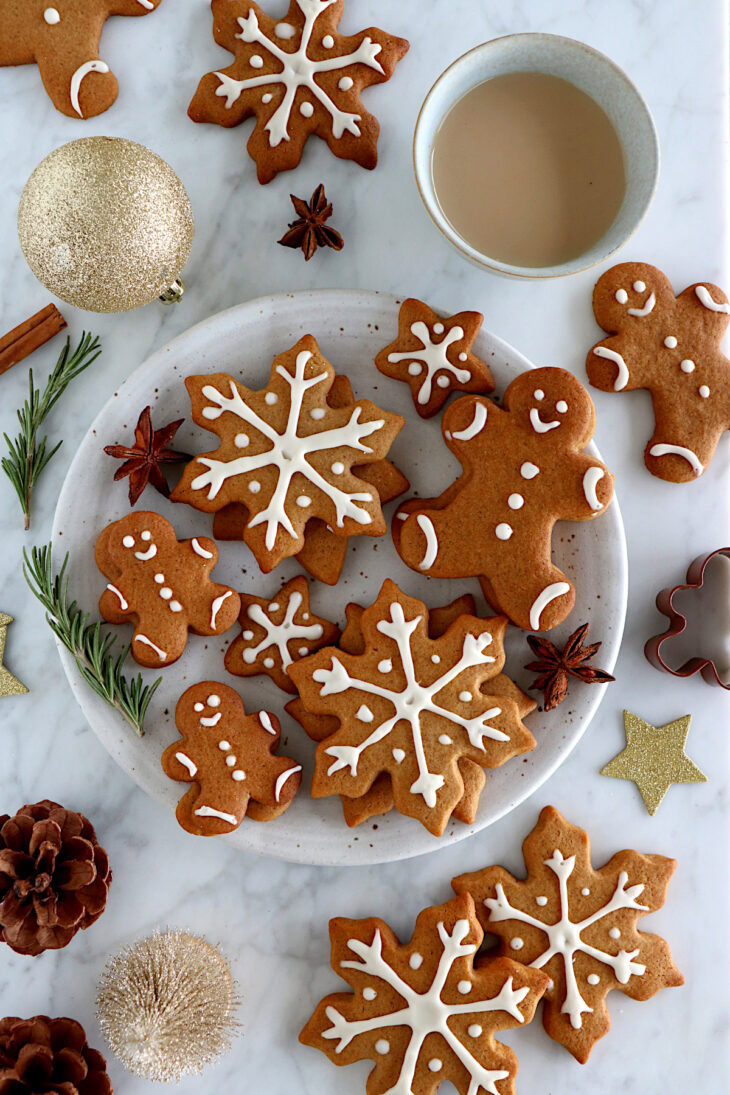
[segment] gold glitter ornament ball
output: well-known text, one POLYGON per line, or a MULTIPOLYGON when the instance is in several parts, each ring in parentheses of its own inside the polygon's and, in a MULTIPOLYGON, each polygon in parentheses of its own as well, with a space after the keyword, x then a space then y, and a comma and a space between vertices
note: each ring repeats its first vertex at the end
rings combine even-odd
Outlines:
POLYGON ((194 223, 191 205, 185 188, 169 164, 146 147, 122 138, 94 137, 73 141, 52 152, 33 172, 22 193, 18 215, 18 230, 21 247, 32 272, 52 293, 74 306, 94 312, 119 313, 142 307, 171 287, 184 267, 192 245, 194 223))

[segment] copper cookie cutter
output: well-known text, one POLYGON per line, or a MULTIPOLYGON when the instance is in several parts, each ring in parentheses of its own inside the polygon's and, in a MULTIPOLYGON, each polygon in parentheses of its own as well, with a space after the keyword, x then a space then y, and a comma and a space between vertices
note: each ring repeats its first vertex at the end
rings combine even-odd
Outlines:
POLYGON ((713 660, 696 656, 690 658, 676 670, 665 661, 663 649, 665 642, 679 636, 687 627, 687 617, 674 606, 674 599, 677 594, 687 589, 698 590, 703 587, 706 568, 715 557, 722 556, 730 560, 730 547, 723 547, 697 557, 690 565, 687 571, 685 583, 663 589, 657 594, 656 605, 659 611, 669 619, 669 627, 664 632, 649 639, 644 648, 645 656, 652 665, 677 677, 686 678, 699 672, 706 683, 730 690, 730 680, 723 681, 713 660))

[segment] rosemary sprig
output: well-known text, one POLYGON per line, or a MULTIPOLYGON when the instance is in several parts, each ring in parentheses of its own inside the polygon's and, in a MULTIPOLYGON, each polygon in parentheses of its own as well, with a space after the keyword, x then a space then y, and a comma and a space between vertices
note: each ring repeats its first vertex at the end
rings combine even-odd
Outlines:
POLYGON ((100 622, 93 622, 68 596, 68 578, 66 574, 69 558, 67 554, 58 575, 53 577, 52 544, 33 548, 30 555, 23 549, 23 572, 30 589, 46 610, 46 619, 55 634, 73 656, 83 677, 95 693, 117 709, 140 737, 144 735, 144 719, 152 696, 161 682, 160 677, 150 686, 145 684, 139 673, 130 683, 122 673, 123 664, 129 652, 129 645, 115 657, 112 651, 117 639, 103 631, 100 622))
POLYGON ((17 414, 21 430, 14 441, 4 434, 10 455, 2 459, 2 467, 16 490, 25 520, 25 529, 30 528, 30 511, 31 495, 39 476, 61 446, 62 441, 49 450, 47 436, 38 441, 38 432, 42 424, 71 382, 94 362, 101 352, 99 338, 84 332, 78 345, 72 353, 69 338, 42 392, 34 386, 32 369, 29 373, 29 397, 17 414))

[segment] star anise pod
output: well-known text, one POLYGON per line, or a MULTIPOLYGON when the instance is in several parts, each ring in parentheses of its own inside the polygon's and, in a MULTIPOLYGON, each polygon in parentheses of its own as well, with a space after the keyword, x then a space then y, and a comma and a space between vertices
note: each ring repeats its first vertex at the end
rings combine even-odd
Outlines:
POLYGON ((158 430, 153 429, 151 417, 151 409, 148 405, 141 413, 135 431, 135 442, 133 446, 111 445, 104 448, 105 453, 126 462, 115 471, 114 482, 129 476, 129 499, 131 507, 135 505, 148 483, 166 497, 170 495, 170 489, 161 468, 162 464, 186 461, 190 459, 190 455, 167 448, 185 419, 177 420, 158 430))
POLYGON ((589 627, 587 623, 578 628, 569 638, 561 650, 543 636, 527 636, 527 642, 539 660, 530 663, 524 668, 539 675, 530 688, 544 693, 544 710, 548 711, 559 705, 566 698, 570 676, 587 683, 607 683, 616 680, 613 676, 595 666, 586 664, 601 649, 601 641, 583 646, 589 627))
POLYGON ((344 248, 343 237, 334 229, 326 225, 333 212, 333 205, 327 201, 323 183, 315 189, 309 203, 291 193, 290 198, 298 215, 297 219, 289 224, 289 229, 278 243, 294 249, 301 248, 307 262, 311 259, 318 247, 328 247, 339 252, 344 248))

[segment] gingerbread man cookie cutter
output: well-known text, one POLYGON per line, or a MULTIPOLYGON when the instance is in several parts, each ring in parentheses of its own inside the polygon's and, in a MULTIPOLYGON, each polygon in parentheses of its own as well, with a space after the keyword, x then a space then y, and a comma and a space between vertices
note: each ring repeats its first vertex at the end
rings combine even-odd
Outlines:
POLYGON ((667 662, 664 648, 665 644, 683 633, 687 626, 687 616, 678 610, 674 604, 675 595, 685 590, 698 590, 703 587, 705 580, 705 573, 712 560, 718 557, 730 558, 730 547, 723 547, 697 557, 693 561, 688 568, 685 583, 662 589, 656 596, 656 607, 669 621, 669 627, 663 632, 649 639, 645 645, 644 652, 648 661, 658 669, 680 678, 687 678, 699 673, 706 683, 730 690, 730 676, 727 680, 723 679, 714 660, 697 655, 691 657, 676 669, 667 662))

